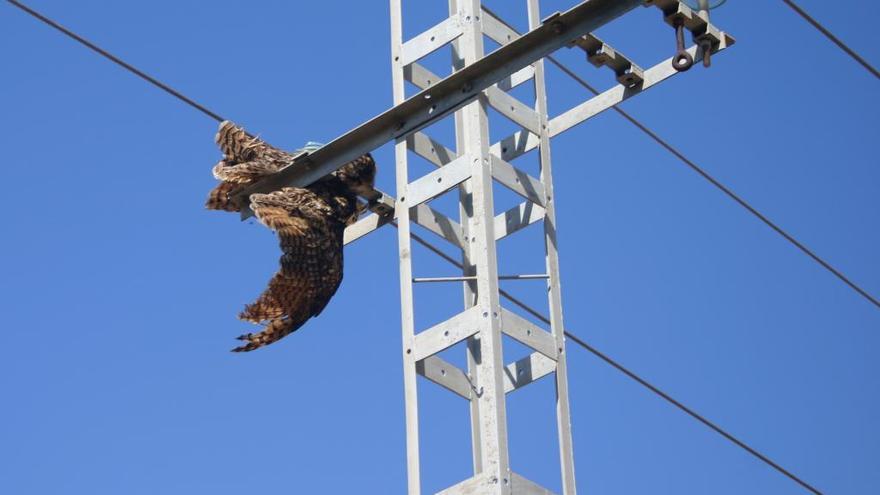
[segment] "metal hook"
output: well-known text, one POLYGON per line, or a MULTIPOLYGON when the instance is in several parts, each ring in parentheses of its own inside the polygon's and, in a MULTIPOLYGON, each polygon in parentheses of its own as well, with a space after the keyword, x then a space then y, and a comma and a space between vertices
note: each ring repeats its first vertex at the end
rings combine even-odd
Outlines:
POLYGON ((713 47, 713 44, 711 40, 707 38, 704 38, 699 41, 699 46, 702 52, 703 60, 703 66, 708 69, 711 65, 711 55, 713 47))
POLYGON ((673 22, 676 30, 676 44, 677 54, 673 57, 672 66, 676 71, 683 72, 691 68, 694 62, 693 58, 685 48, 684 29, 684 19, 678 18, 673 22))
POLYGON ((484 392, 484 388, 481 386, 478 391, 472 380, 471 374, 467 374, 466 378, 470 387, 476 396, 477 398, 481 398, 484 392))

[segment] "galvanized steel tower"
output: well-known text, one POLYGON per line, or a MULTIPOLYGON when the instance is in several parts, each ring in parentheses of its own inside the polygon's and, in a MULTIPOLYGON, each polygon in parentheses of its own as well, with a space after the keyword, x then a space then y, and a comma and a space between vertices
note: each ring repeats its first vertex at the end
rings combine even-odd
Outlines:
POLYGON ((556 387, 556 419, 563 494, 576 494, 572 446, 550 141, 554 137, 688 68, 698 59, 708 65, 710 55, 726 49, 734 40, 710 24, 707 10, 695 11, 677 0, 590 0, 541 20, 538 0, 524 0, 530 30, 522 35, 481 5, 481 0, 448 0, 448 18, 410 40, 404 40, 402 0, 390 0, 394 107, 318 149, 298 156, 292 165, 241 192, 241 205, 251 193, 307 185, 388 141, 395 141, 397 199, 377 190, 370 200, 373 213, 346 229, 346 244, 396 220, 398 226, 409 495, 421 494, 417 380, 420 375, 469 401, 473 476, 441 492, 445 494, 549 494, 547 490, 517 474, 510 466, 506 396, 543 377, 554 376, 556 387), (659 7, 665 22, 674 28, 675 56, 645 70, 590 32, 641 5, 659 7), (612 69, 618 84, 552 119, 548 114, 543 58, 563 47, 582 49, 591 65, 612 69), (413 285, 422 282, 459 282, 464 286, 463 311, 430 328, 416 328, 413 285), (543 247, 532 255, 544 258, 545 274, 498 274, 499 241, 538 221, 543 224, 543 247), (462 268, 461 276, 414 278, 411 225, 426 229, 460 253, 460 262, 446 258, 462 268), (544 328, 503 306, 499 279, 545 279, 550 328, 544 328), (445 77, 433 73, 419 61, 447 44, 452 47, 451 73, 445 77), (430 127, 449 115, 454 117, 456 147, 450 150, 427 134, 430 127), (490 107, 521 130, 495 143, 490 141, 490 107), (427 203, 457 187, 459 218, 442 214, 427 203), (494 196, 496 184, 521 196, 521 204, 496 214, 494 196), (505 335, 528 347, 529 356, 507 364, 501 346, 505 335), (466 369, 461 369, 437 355, 461 342, 466 350, 466 369), (537 152, 538 172, 533 176, 511 162, 533 150, 537 152), (413 180, 410 159, 418 156, 437 168, 413 180), (513 87, 531 84, 533 101, 524 102, 510 93, 513 87), (484 36, 501 45, 487 55, 484 36), (695 45, 685 47, 685 32, 691 33, 695 45), (407 97, 407 84, 414 86, 416 93, 407 97))

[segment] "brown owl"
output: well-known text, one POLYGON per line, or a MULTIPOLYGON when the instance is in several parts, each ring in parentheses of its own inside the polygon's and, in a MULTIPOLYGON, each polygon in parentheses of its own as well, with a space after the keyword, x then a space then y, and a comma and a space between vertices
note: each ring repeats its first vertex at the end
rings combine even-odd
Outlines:
MULTIPOLYGON (((250 195, 250 206, 258 220, 278 234, 282 253, 279 271, 272 277, 267 288, 255 302, 246 306, 239 316, 243 320, 265 325, 261 331, 238 336, 245 344, 235 348, 234 352, 250 351, 272 343, 300 328, 307 320, 321 312, 339 287, 343 274, 343 233, 346 226, 354 222, 363 208, 356 196, 369 194, 373 189, 376 167, 370 153, 351 161, 335 172, 304 188, 288 187, 266 194, 250 195)), ((296 155, 277 149, 248 134, 241 128, 225 120, 221 125, 215 139, 225 157, 213 168, 214 177, 222 182, 209 193, 206 208, 215 210, 240 211, 232 198, 247 186, 291 164, 296 155)), ((311 142, 302 152, 316 148, 311 142)))

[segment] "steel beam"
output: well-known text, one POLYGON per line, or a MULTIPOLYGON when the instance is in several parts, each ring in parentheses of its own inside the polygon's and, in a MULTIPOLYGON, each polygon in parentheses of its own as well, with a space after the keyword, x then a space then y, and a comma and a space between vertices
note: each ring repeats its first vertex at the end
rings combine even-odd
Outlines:
MULTIPOLYGON (((346 133, 313 152, 301 155, 291 165, 245 189, 235 199, 240 205, 247 206, 249 194, 270 192, 286 186, 304 187, 339 168, 346 163, 389 142, 419 130, 467 104, 489 87, 515 72, 640 5, 643 0, 592 0, 579 4, 566 12, 550 18, 519 38, 490 54, 476 60, 429 88, 405 100, 402 87, 395 106, 364 124, 346 133)), ((465 32, 470 24, 478 23, 479 11, 459 20, 465 32)), ((402 68, 402 41, 393 48, 393 62, 402 68)), ((253 214, 244 206, 242 214, 245 218, 253 214)))
MULTIPOLYGON (((560 274, 555 207, 556 202, 553 187, 552 167, 548 110, 543 60, 536 62, 536 109, 543 118, 540 138, 539 153, 540 178, 544 185, 546 194, 544 229, 545 259, 546 272, 551 276, 547 283, 548 304, 550 311, 550 334, 555 342, 556 359, 556 406, 558 443, 562 476, 563 495, 577 495, 574 467, 567 371, 567 361, 565 349, 564 326, 562 316, 562 308, 560 274)), ((537 25, 540 19, 540 9, 538 0, 528 0, 529 27, 537 25)))
POLYGON ((541 207, 532 202, 525 202, 496 216, 494 220, 495 226, 495 235, 496 241, 500 240, 530 225, 543 219, 545 215, 545 210, 541 207))
POLYGON ((540 353, 536 352, 504 367, 507 380, 505 383, 505 393, 509 393, 514 391, 538 380, 556 371, 556 361, 549 358, 540 353))
POLYGON ((502 319, 502 329, 505 334, 525 345, 541 353, 551 359, 556 360, 558 355, 557 347, 553 336, 548 332, 518 315, 506 309, 502 308, 501 321, 502 319))
MULTIPOLYGON (((680 73, 672 67, 672 57, 643 72, 643 80, 641 84, 630 86, 619 84, 554 118, 550 122, 550 136, 554 137, 636 95, 680 73)), ((730 36, 723 33, 721 43, 714 48, 713 53, 721 52, 730 46, 736 41, 730 36)), ((701 58, 702 54, 697 46, 692 46, 687 50, 695 60, 701 58)), ((530 151, 527 145, 524 152, 530 151)))
POLYGON ((473 396, 473 386, 466 374, 457 367, 436 356, 431 356, 416 363, 416 369, 417 373, 460 396, 467 400, 472 400, 473 396))

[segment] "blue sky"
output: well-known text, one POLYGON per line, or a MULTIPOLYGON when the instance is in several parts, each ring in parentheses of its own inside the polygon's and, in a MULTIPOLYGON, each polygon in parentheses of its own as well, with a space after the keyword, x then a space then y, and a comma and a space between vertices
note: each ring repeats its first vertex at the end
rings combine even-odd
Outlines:
MULTIPOLYGON (((0 8, 0 109, 7 212, 0 251, 0 287, 7 351, 0 361, 0 492, 13 494, 298 493, 403 493, 406 485, 395 231, 384 229, 348 248, 345 283, 322 316, 279 344, 246 356, 227 352, 247 325, 234 319, 241 306, 257 296, 277 265, 277 243, 263 227, 201 208, 219 154, 212 140, 216 123, 4 3, 0 8)), ((879 311, 611 112, 557 137, 553 149, 566 327, 829 494, 867 494, 880 486, 879 311)), ((876 149, 880 85, 780 2, 731 1, 713 19, 739 41, 707 70, 698 68, 625 102, 623 106, 876 296, 880 291, 880 171, 876 149)), ((387 2, 132 2, 34 2, 32 6, 278 146, 294 149, 309 140, 327 141, 391 106, 387 2)), ((571 345, 569 363, 576 469, 580 493, 797 494, 805 491, 588 354, 571 345)), ((423 491, 435 492, 471 475, 466 404, 430 384, 421 384, 423 491)), ((559 487, 551 382, 538 382, 508 398, 513 469, 556 491, 559 487)), ((880 14, 877 2, 801 0, 802 5, 876 65, 880 56, 874 25, 880 14)), ((653 9, 639 9, 599 34, 645 67, 671 55, 672 34, 653 9)), ((500 244, 501 272, 541 272, 535 228, 500 244)), ((418 288, 417 319, 422 328, 458 311, 459 287, 418 288)), ((555 115, 587 97, 582 89, 549 68, 550 108, 555 115)), ((408 2, 405 30, 411 36, 441 20, 446 2, 408 2)), ((558 57, 588 80, 607 88, 612 78, 565 49, 558 57)), ((544 299, 539 282, 508 282, 503 286, 538 307, 544 299)), ((453 269, 416 250, 417 276, 451 275, 453 269)), ((377 150, 381 188, 394 191, 392 149, 377 150)), ((522 30, 525 1, 488 3, 522 30)), ((575 2, 543 1, 545 15, 575 2)), ((440 124, 435 136, 451 146, 448 124, 440 124)), ((500 122, 492 136, 503 137, 513 127, 500 122)), ((441 70, 446 62, 438 55, 426 62, 441 70)), ((509 345, 508 359, 519 357, 523 349, 509 345)), ((499 193, 499 208, 513 199, 499 193)))

